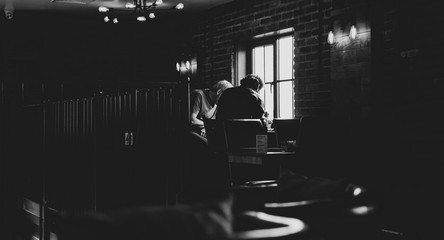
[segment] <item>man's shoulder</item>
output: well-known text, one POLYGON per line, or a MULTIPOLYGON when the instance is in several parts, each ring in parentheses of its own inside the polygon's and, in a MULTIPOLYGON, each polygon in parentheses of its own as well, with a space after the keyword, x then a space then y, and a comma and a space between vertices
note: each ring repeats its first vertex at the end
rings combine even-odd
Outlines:
POLYGON ((205 95, 205 93, 203 89, 195 89, 191 91, 191 95, 194 96, 198 95, 203 96, 205 95))
POLYGON ((203 93, 204 92, 203 89, 194 89, 190 92, 195 93, 203 93))
POLYGON ((224 91, 224 95, 225 93, 232 94, 240 94, 238 93, 244 94, 249 91, 247 90, 249 89, 240 86, 236 86, 236 87, 229 88, 224 91))
POLYGON ((222 100, 222 98, 226 98, 247 99, 255 99, 259 98, 259 94, 253 90, 249 88, 245 88, 240 86, 237 87, 229 88, 225 90, 221 97, 222 100))

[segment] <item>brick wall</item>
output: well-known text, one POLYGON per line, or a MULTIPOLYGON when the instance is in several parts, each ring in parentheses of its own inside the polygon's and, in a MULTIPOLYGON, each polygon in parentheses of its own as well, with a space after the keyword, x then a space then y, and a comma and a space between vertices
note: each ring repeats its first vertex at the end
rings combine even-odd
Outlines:
POLYGON ((438 204, 435 190, 440 182, 439 163, 444 157, 444 109, 444 63, 441 59, 444 52, 444 31, 442 27, 444 15, 438 1, 403 0, 375 1, 329 0, 319 1, 252 0, 234 2, 211 12, 196 25, 189 51, 194 51, 198 61, 198 74, 194 80, 198 82, 205 82, 222 78, 231 79, 233 75, 232 62, 236 43, 250 39, 256 35, 290 27, 295 29, 295 64, 296 116, 336 114, 380 117, 394 123, 397 136, 401 141, 402 148, 394 157, 373 171, 376 177, 390 165, 394 168, 389 172, 393 177, 389 214, 386 227, 418 235, 425 239, 429 236, 428 218, 438 204), (358 39, 348 40, 350 24, 356 24, 358 39), (333 45, 326 44, 327 34, 330 30, 334 31, 337 42, 333 45), (422 223, 408 223, 405 216, 415 216, 422 223))
POLYGON ((250 39, 256 35, 291 27, 295 29, 295 89, 296 97, 295 108, 297 116, 312 115, 325 115, 335 113, 349 114, 359 108, 359 112, 365 112, 369 99, 371 72, 371 53, 370 28, 371 14, 368 9, 369 3, 365 1, 311 0, 287 1, 283 0, 251 1, 237 1, 215 9, 200 19, 192 37, 192 41, 189 47, 197 57, 198 67, 196 82, 207 82, 217 79, 233 79, 233 69, 234 53, 237 43, 250 39), (350 24, 358 24, 359 39, 351 43, 340 45, 331 46, 326 42, 328 31, 335 30, 338 40, 348 34, 350 24), (350 13, 357 14, 354 18, 350 20, 350 13))

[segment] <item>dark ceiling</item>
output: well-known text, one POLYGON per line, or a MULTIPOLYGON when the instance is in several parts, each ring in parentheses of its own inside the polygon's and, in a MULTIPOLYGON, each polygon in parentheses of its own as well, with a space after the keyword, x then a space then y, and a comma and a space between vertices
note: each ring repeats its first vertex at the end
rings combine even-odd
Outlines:
POLYGON ((190 40, 195 27, 194 23, 195 17, 206 16, 204 12, 212 8, 226 4, 234 0, 163 0, 163 4, 159 7, 172 9, 156 13, 156 19, 150 19, 143 23, 135 22, 132 14, 126 14, 125 18, 119 15, 120 24, 104 23, 103 16, 98 10, 98 6, 104 6, 125 9, 125 4, 132 0, 79 0, 86 3, 73 3, 51 2, 51 0, 0 0, 0 7, 14 10, 14 17, 7 21, 3 12, 0 21, 2 29, 2 36, 9 36, 0 39, 0 45, 3 53, 0 58, 0 78, 3 71, 11 82, 27 81, 68 82, 85 82, 89 84, 95 82, 106 82, 137 81, 175 79, 176 75, 175 64, 182 54, 188 53, 187 44, 190 40), (178 10, 170 8, 181 2, 186 6, 180 13, 176 14, 178 10))
MULTIPOLYGON (((132 11, 125 8, 125 3, 133 3, 133 0, 0 0, 0 7, 5 10, 7 9, 16 11, 23 10, 67 11, 77 13, 81 13, 97 11, 99 6, 103 6, 121 11, 132 11)), ((161 11, 172 9, 179 3, 183 3, 184 7, 181 11, 186 14, 189 13, 195 14, 212 8, 233 1, 231 0, 163 0, 162 4, 158 6, 158 10, 161 11)), ((147 0, 146 5, 151 5, 155 0, 147 0)))

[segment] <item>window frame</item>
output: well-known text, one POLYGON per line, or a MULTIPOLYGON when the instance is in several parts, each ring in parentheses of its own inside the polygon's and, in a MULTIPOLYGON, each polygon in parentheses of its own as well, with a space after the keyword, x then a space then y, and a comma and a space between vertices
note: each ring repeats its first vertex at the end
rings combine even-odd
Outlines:
POLYGON ((239 73, 244 71, 241 70, 243 67, 238 65, 244 65, 245 72, 253 73, 253 49, 257 47, 268 45, 273 45, 273 80, 271 84, 273 93, 273 113, 269 113, 271 118, 276 118, 281 116, 279 111, 280 109, 280 103, 279 99, 280 93, 278 83, 285 82, 292 82, 292 108, 291 113, 292 117, 295 117, 295 74, 294 76, 295 68, 294 60, 295 56, 295 42, 294 29, 290 28, 279 31, 260 35, 256 36, 251 40, 245 44, 238 46, 237 50, 237 60, 238 60, 236 84, 239 85, 240 77, 239 73), (293 44, 292 49, 293 47, 292 71, 290 79, 283 79, 285 80, 278 79, 279 65, 278 40, 286 37, 292 37, 293 44), (240 59, 239 53, 241 53, 244 59, 240 59))

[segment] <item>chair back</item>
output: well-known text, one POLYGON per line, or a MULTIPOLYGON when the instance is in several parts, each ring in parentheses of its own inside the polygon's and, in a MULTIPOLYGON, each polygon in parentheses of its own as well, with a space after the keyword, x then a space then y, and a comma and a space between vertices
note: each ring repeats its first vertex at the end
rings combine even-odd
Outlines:
POLYGON ((208 145, 212 151, 217 152, 222 152, 226 151, 226 140, 224 128, 223 123, 221 120, 211 119, 204 118, 204 125, 206 133, 206 137, 208 142, 208 145))
POLYGON ((237 151, 248 148, 252 148, 255 149, 256 145, 256 134, 267 134, 267 130, 260 119, 224 119, 223 122, 225 132, 227 151, 237 151))
POLYGON ((276 137, 276 139, 278 146, 282 143, 288 141, 294 141, 296 140, 299 133, 300 125, 300 118, 276 118, 274 119, 273 120, 273 124, 276 137))

